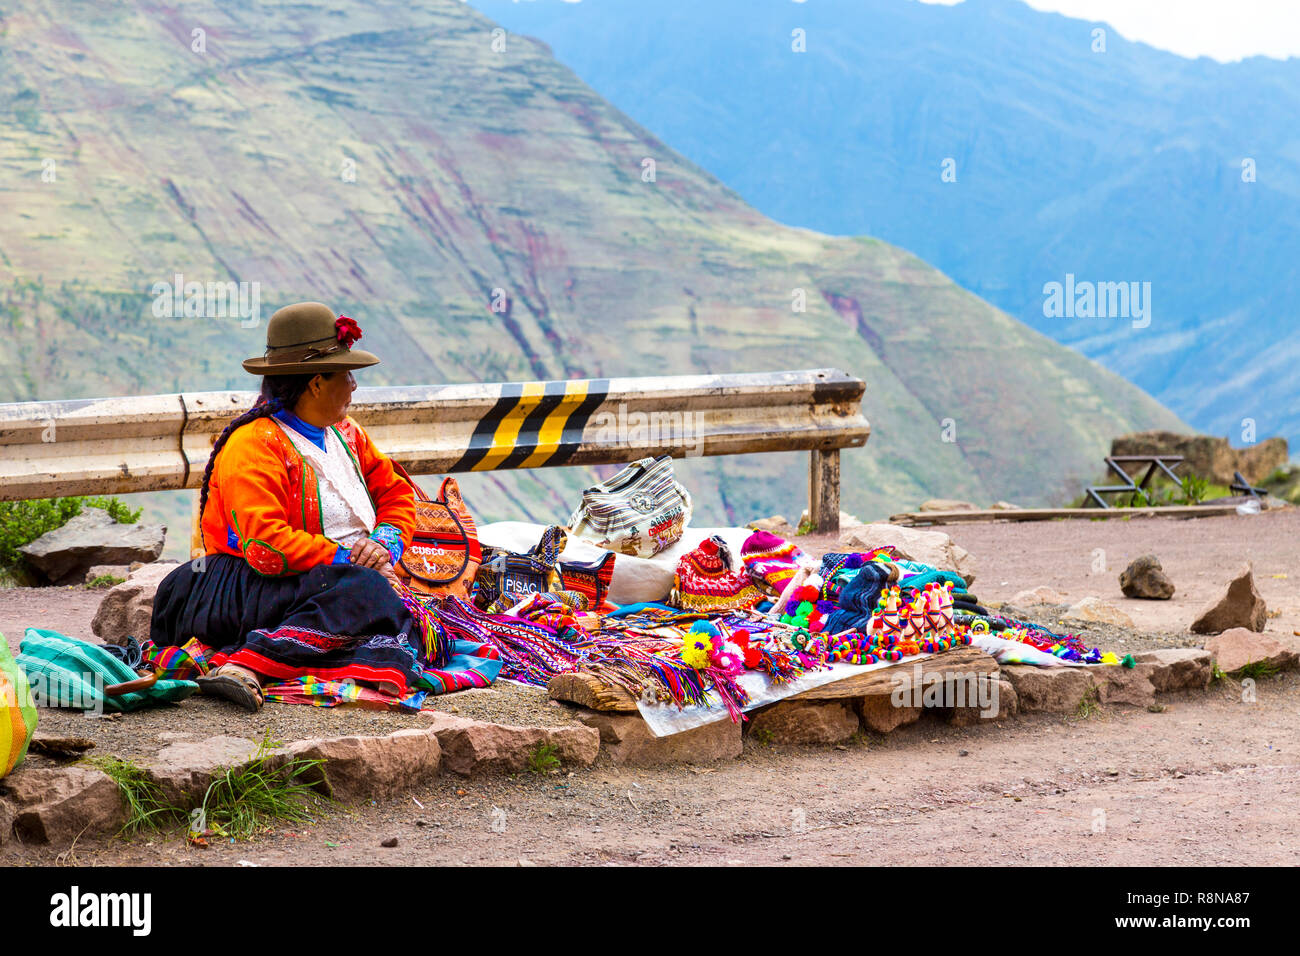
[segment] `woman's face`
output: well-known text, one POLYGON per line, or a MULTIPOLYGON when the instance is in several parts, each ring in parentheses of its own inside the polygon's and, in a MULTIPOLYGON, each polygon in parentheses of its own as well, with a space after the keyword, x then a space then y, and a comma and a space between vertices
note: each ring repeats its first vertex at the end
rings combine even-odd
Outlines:
POLYGON ((341 421, 347 416, 352 394, 356 387, 356 381, 351 371, 341 371, 317 376, 308 387, 308 394, 312 399, 313 411, 318 418, 330 424, 335 424, 341 421))

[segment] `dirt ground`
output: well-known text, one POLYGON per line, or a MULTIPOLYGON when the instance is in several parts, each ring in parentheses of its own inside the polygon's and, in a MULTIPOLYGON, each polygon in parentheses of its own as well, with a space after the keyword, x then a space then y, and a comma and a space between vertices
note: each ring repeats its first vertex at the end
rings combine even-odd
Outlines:
MULTIPOLYGON (((910 728, 832 748, 767 747, 748 736, 741 760, 709 766, 640 770, 618 768, 602 756, 593 768, 556 775, 464 780, 448 775, 403 797, 359 807, 323 808, 315 825, 243 843, 191 850, 177 837, 83 840, 72 848, 0 847, 0 864, 71 862, 90 865, 381 864, 772 864, 1041 863, 1195 865, 1300 864, 1300 674, 1290 673, 1260 682, 1252 703, 1233 680, 1217 681, 1207 692, 1162 699, 1163 711, 1106 708, 1089 718, 1031 716, 954 729, 929 716, 910 728)), ((1006 600, 1018 591, 1045 583, 1075 600, 1091 593, 1123 607, 1144 631, 1089 630, 1088 637, 1124 652, 1155 644, 1199 644, 1185 629, 1203 602, 1248 558, 1273 616, 1266 630, 1296 645, 1300 600, 1292 583, 1300 572, 1300 511, 1247 517, 945 526, 979 560, 975 591, 983 600, 1006 600), (1120 595, 1116 577, 1129 560, 1147 551, 1157 554, 1179 589, 1171 602, 1131 602, 1120 595), (1105 573, 1094 572, 1097 548, 1104 552, 1105 573)), ((101 595, 77 588, 0 592, 0 627, 15 646, 26 623, 89 637, 89 621, 101 595)), ((213 701, 192 701, 187 722, 161 730, 166 712, 127 715, 110 723, 117 749, 163 733, 250 733, 249 719, 213 701)), ((259 716, 277 734, 366 732, 353 722, 374 721, 375 731, 418 717, 279 706, 259 716)), ((547 708, 527 691, 499 684, 494 695, 453 695, 438 702, 473 717, 547 708)), ((77 714, 47 720, 82 721, 77 714)))

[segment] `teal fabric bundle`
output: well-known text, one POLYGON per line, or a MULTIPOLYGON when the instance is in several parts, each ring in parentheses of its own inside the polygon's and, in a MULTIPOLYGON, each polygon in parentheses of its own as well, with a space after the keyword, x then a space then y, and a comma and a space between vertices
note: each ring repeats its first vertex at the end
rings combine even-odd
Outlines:
POLYGON ((140 675, 101 647, 48 630, 27 627, 16 661, 26 675, 38 703, 43 706, 84 710, 128 712, 152 705, 183 700, 197 692, 198 684, 186 680, 159 680, 148 688, 116 695, 104 692, 114 686, 140 680, 140 675))

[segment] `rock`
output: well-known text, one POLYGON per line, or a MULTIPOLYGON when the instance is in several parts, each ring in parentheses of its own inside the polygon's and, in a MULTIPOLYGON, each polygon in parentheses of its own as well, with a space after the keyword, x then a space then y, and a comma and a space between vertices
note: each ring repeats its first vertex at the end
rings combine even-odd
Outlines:
POLYGON ((1171 598, 1175 591, 1175 586, 1164 572, 1158 559, 1153 553, 1137 557, 1120 575, 1119 580, 1122 592, 1126 597, 1163 600, 1171 598))
POLYGON ((102 599, 91 624, 92 631, 107 643, 124 645, 128 636, 134 636, 142 642, 149 637, 153 605, 157 589, 162 580, 177 567, 177 563, 154 563, 143 565, 123 582, 109 589, 102 599))
POLYGON ((299 776, 339 800, 349 802, 392 796, 433 777, 439 770, 442 754, 440 742, 433 732, 410 727, 386 736, 350 736, 300 741, 283 749, 281 759, 296 758, 325 761, 323 768, 316 768, 299 776))
POLYGON ((258 748, 257 743, 245 738, 221 735, 195 741, 178 741, 163 747, 145 766, 151 779, 160 786, 167 799, 174 804, 184 805, 192 796, 202 793, 217 775, 230 767, 244 765, 258 748))
POLYGON ((968 501, 936 498, 925 501, 919 507, 919 512, 975 511, 979 510, 977 505, 968 501))
POLYGON ((995 682, 997 717, 1014 716, 1020 712, 1018 693, 1014 685, 1008 680, 999 678, 995 682))
POLYGON ((901 726, 917 722, 924 709, 919 706, 895 706, 891 694, 878 694, 856 699, 856 708, 862 724, 869 729, 878 733, 888 733, 901 726))
POLYGON ((45 534, 19 549, 28 563, 53 583, 58 583, 71 579, 83 581, 86 570, 95 565, 126 564, 136 560, 155 561, 162 552, 166 533, 165 525, 117 524, 104 509, 88 507, 61 527, 45 534))
POLYGON ((984 720, 992 720, 1014 716, 1018 711, 1018 698, 1013 685, 1008 681, 996 678, 981 677, 973 690, 966 683, 956 685, 967 700, 939 709, 951 726, 972 726, 984 720))
POLYGON ((1208 688, 1212 678, 1212 656, 1210 652, 1196 648, 1166 648, 1134 654, 1134 658, 1140 664, 1153 664, 1154 668, 1149 677, 1157 693, 1164 693, 1181 690, 1208 688))
POLYGON ((1242 449, 1233 449, 1226 438, 1198 435, 1184 435, 1162 431, 1149 431, 1127 435, 1114 439, 1111 450, 1112 455, 1148 455, 1155 454, 1180 455, 1185 459, 1176 474, 1200 476, 1216 484, 1229 485, 1234 481, 1234 471, 1239 470, 1250 483, 1259 483, 1288 462, 1288 446, 1284 438, 1271 438, 1242 449))
POLYGON ((1111 665, 1091 667, 1088 671, 1096 687, 1099 701, 1106 704, 1123 704, 1144 707, 1154 704, 1156 688, 1151 678, 1157 665, 1149 663, 1140 663, 1132 668, 1111 665))
POLYGON ((872 523, 851 528, 840 536, 836 546, 842 550, 865 551, 882 546, 893 546, 908 559, 931 565, 938 569, 953 572, 961 576, 969 587, 976 581, 976 562, 969 552, 952 542, 950 536, 942 532, 910 528, 892 524, 872 523))
POLYGON ((1064 615, 1067 620, 1102 623, 1130 629, 1135 627, 1134 622, 1125 612, 1094 596, 1088 596, 1069 608, 1064 615))
POLYGON ((1022 506, 1008 502, 1000 500, 991 505, 990 510, 1000 511, 1019 510, 1023 510, 1022 506))
POLYGON ((69 844, 82 834, 98 835, 117 830, 126 820, 125 806, 120 789, 114 780, 98 769, 84 766, 63 768, 18 770, 5 779, 6 797, 0 801, 0 817, 11 817, 11 822, 0 838, 11 832, 25 843, 69 844))
POLYGON ((397 837, 391 837, 381 841, 380 846, 384 848, 393 848, 397 847, 399 842, 397 837))
POLYGON ((797 530, 784 516, 777 515, 772 517, 758 519, 749 523, 746 527, 753 530, 763 530, 783 538, 788 539, 794 536, 797 530))
POLYGON ((1044 604, 1057 605, 1067 604, 1068 600, 1063 594, 1047 586, 1039 586, 1032 589, 1020 592, 1013 596, 1008 603, 1020 607, 1027 607, 1044 604))
POLYGON ((1224 673, 1235 674, 1251 663, 1260 663, 1277 670, 1287 670, 1296 668, 1298 654, 1273 636, 1260 634, 1237 626, 1207 640, 1205 648, 1213 657, 1218 666, 1224 673))
MULTIPOLYGON (((839 527, 841 533, 850 528, 861 526, 863 523, 858 517, 842 511, 839 511, 839 527)), ((809 509, 804 509, 800 518, 800 527, 807 525, 811 520, 809 509)))
POLYGON ((1065 666, 1041 668, 1029 665, 1008 665, 1001 668, 1002 677, 1013 685, 1017 697, 1019 712, 1074 713, 1093 686, 1093 679, 1086 668, 1065 666))
POLYGON ((96 565, 89 568, 86 572, 84 581, 87 585, 101 577, 114 577, 124 582, 131 574, 131 565, 121 564, 123 565, 96 565))
POLYGON ((613 761, 618 764, 645 767, 677 763, 698 764, 739 757, 742 752, 741 726, 725 718, 681 733, 663 737, 655 737, 639 714, 633 715, 598 712, 579 712, 579 719, 589 727, 598 730, 600 743, 613 761))
POLYGON ((1266 604, 1256 588, 1251 565, 1247 562, 1228 584, 1221 595, 1208 603, 1193 622, 1190 629, 1193 633, 1204 634, 1220 633, 1235 628, 1243 628, 1257 632, 1263 631, 1267 618, 1266 604))
POLYGON ((600 733, 590 727, 578 725, 556 726, 513 726, 473 720, 430 711, 431 732, 436 735, 442 749, 443 768, 462 775, 489 772, 517 772, 529 768, 529 757, 544 745, 554 748, 554 755, 565 766, 590 766, 599 752, 600 733))
POLYGON ((848 739, 859 729, 858 715, 843 701, 782 701, 750 713, 750 734, 759 734, 761 739, 769 733, 773 742, 789 744, 835 744, 848 739))

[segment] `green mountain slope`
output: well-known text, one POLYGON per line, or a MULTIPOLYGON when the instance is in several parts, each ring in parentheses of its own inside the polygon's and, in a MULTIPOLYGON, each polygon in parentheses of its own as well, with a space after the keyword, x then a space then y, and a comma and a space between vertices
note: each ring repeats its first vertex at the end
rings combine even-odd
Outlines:
MULTIPOLYGON (((879 241, 831 237, 777 225, 600 99, 536 41, 494 32, 495 23, 453 0, 395 4, 46 4, 20 0, 0 39, 0 165, 5 213, 0 223, 0 319, 9 347, 0 351, 0 400, 17 400, 252 386, 238 360, 263 350, 265 317, 284 302, 316 297, 357 318, 385 364, 360 376, 364 385, 838 366, 868 381, 864 406, 874 430, 867 447, 844 456, 844 507, 872 516, 936 494, 1032 502, 1062 499, 1095 470, 1112 434, 1180 424, 1148 395, 988 305, 912 255, 879 241), (246 329, 238 318, 157 318, 151 289, 178 274, 188 281, 258 283, 263 322, 246 329)), ((804 504, 806 455, 687 461, 682 469, 706 522, 798 509, 804 504)), ((566 469, 468 481, 470 501, 485 517, 564 518, 590 473, 566 469)))

